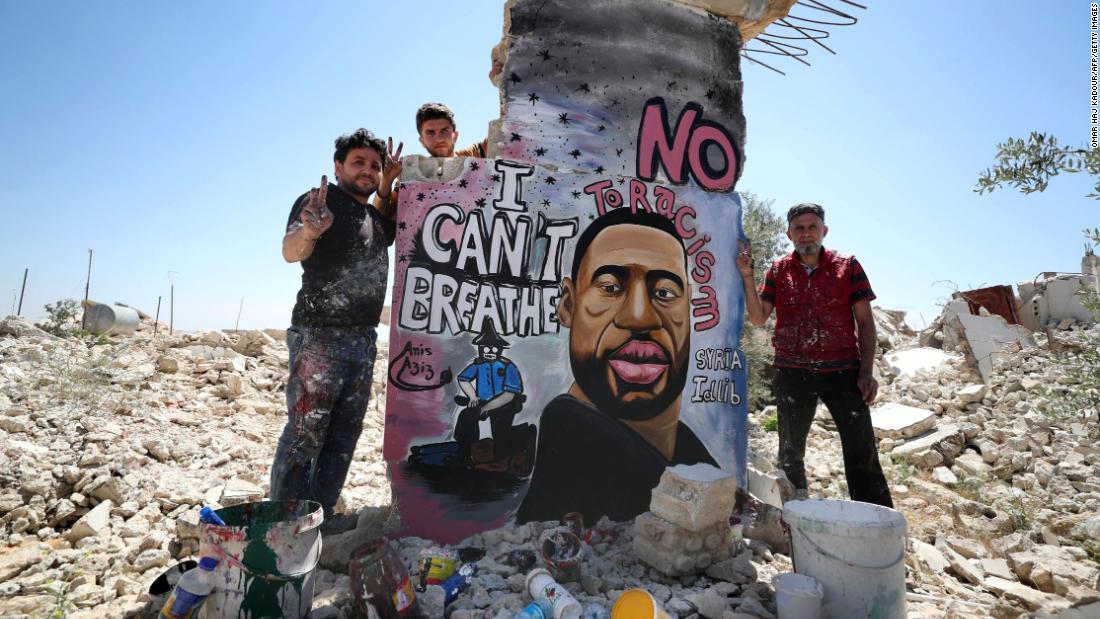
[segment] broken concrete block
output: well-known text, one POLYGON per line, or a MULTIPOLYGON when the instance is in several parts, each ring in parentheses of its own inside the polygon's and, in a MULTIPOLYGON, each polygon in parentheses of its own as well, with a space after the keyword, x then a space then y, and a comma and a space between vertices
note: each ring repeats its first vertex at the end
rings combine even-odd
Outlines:
POLYGON ((938 483, 949 486, 959 483, 958 477, 947 467, 939 466, 932 470, 932 479, 938 483))
MULTIPOLYGON (((916 455, 926 450, 933 449, 942 454, 944 460, 953 459, 962 449, 966 440, 959 426, 954 424, 948 424, 931 433, 921 436, 909 441, 893 450, 892 454, 912 459, 916 455)), ((930 466, 935 466, 940 463, 936 462, 930 466)))
POLYGON ((954 319, 961 326, 960 330, 967 346, 968 360, 977 367, 984 383, 988 383, 993 372, 993 359, 999 356, 1003 348, 1009 344, 1016 344, 1022 348, 1035 345, 1027 329, 1018 325, 1010 325, 1001 316, 975 316, 968 313, 958 315, 954 319))
POLYGON ((934 412, 893 402, 889 402, 874 409, 871 413, 872 424, 877 438, 909 438, 923 434, 932 429, 936 422, 936 416, 934 412))
POLYGON ((75 542, 86 537, 101 535, 109 529, 110 511, 113 505, 112 500, 105 500, 79 519, 65 536, 70 542, 75 542))
POLYGON ((716 467, 704 464, 671 466, 663 473, 657 486, 653 489, 650 509, 653 514, 687 531, 695 532, 710 528, 719 523, 727 524, 733 509, 737 487, 736 478, 716 467))
POLYGON ((634 552, 641 560, 664 574, 672 576, 691 574, 703 571, 713 563, 729 557, 731 553, 728 521, 702 531, 695 532, 685 530, 657 516, 650 511, 635 518, 634 552))
POLYGON ((988 476, 991 470, 990 465, 985 462, 982 456, 972 451, 968 451, 954 459, 954 465, 967 474, 967 475, 981 478, 988 476))
POLYGON ((947 558, 950 565, 951 571, 963 580, 972 584, 980 586, 983 580, 983 574, 976 566, 972 564, 964 557, 954 550, 941 539, 938 539, 935 547, 947 558))
POLYGON ((914 553, 920 561, 926 565, 934 573, 941 574, 947 570, 950 565, 949 561, 940 550, 933 546, 924 542, 917 540, 912 540, 912 548, 914 553))
POLYGON ((952 361, 961 359, 960 355, 949 353, 937 348, 925 347, 915 348, 892 352, 884 356, 885 363, 899 376, 911 376, 921 371, 932 371, 947 365, 952 361))
POLYGON ((793 498, 795 489, 793 485, 786 477, 785 472, 778 470, 768 473, 762 472, 750 464, 748 468, 748 478, 749 492, 752 496, 765 503, 777 507, 782 507, 785 502, 793 498))
POLYGON ((986 575, 1004 579, 1008 581, 1016 580, 1016 576, 1009 566, 1005 559, 995 558, 984 558, 980 560, 981 566, 986 575))
POLYGON ((962 405, 966 405, 975 402, 980 402, 986 395, 989 389, 983 384, 973 384, 960 389, 956 392, 962 405))
POLYGON ((222 491, 219 503, 223 506, 227 507, 244 503, 262 500, 264 493, 260 487, 248 481, 239 478, 235 478, 228 481, 222 491))

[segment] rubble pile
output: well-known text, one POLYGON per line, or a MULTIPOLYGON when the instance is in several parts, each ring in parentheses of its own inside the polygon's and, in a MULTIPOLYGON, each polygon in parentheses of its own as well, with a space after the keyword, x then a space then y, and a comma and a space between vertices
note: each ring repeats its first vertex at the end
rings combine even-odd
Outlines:
MULTIPOLYGON (((1031 612, 1051 613, 1100 599, 1100 430, 1096 408, 1066 408, 1065 394, 1096 390, 1099 385, 1081 384, 1060 358, 1060 341, 1095 346, 1100 340, 1100 327, 1064 321, 1050 340, 1045 333, 1034 333, 1030 345, 1005 344, 992 359, 988 384, 966 349, 958 353, 918 347, 915 338, 880 350, 875 370, 880 382, 879 400, 871 408, 882 461, 897 509, 905 515, 909 523, 910 616, 1014 617, 1031 612)), ((810 496, 848 498, 840 445, 829 412, 820 405, 808 440, 806 460, 810 496)), ((773 406, 751 416, 752 462, 767 467, 777 448, 778 436, 761 428, 764 419, 776 412, 773 406)))
MULTIPOLYGON (((272 455, 283 424, 287 353, 279 331, 152 333, 152 323, 144 320, 135 334, 117 338, 57 338, 18 318, 0 321, 0 616, 43 616, 59 608, 73 616, 139 616, 155 605, 146 590, 157 576, 198 549, 199 507, 230 505, 265 497, 272 455)), ((1056 360, 1046 333, 1035 333, 1032 346, 1009 346, 996 356, 988 384, 965 354, 920 347, 897 313, 876 312, 880 327, 880 399, 873 411, 884 465, 897 507, 909 519, 909 613, 911 617, 1014 617, 1037 611, 1053 617, 1064 609, 1100 599, 1100 453, 1096 411, 1059 414, 1051 404, 1060 394, 1091 388, 1056 360)), ((562 584, 585 607, 609 607, 623 590, 644 587, 673 617, 775 618, 772 576, 792 570, 783 540, 770 535, 780 526, 773 511, 766 518, 744 513, 746 545, 697 574, 663 573, 636 554, 638 523, 597 523, 585 548, 580 579, 562 584)), ((393 530, 390 493, 381 452, 387 350, 382 346, 365 428, 344 492, 342 509, 360 513, 357 528, 325 539, 312 617, 354 617, 347 562, 357 545, 393 530)), ((524 569, 508 561, 517 549, 537 551, 541 534, 555 523, 533 523, 477 534, 454 547, 478 547, 487 552, 469 589, 447 607, 448 617, 511 617, 527 603, 524 569)), ((811 496, 846 498, 840 446, 827 413, 822 408, 812 430, 806 456, 811 496)), ((751 460, 765 470, 774 459, 777 436, 763 429, 769 409, 752 413, 751 460)), ((394 542, 406 564, 413 567, 431 541, 405 537, 394 542)), ((1055 340, 1068 347, 1100 335, 1100 330, 1064 325, 1055 340)), ((429 616, 443 616, 443 602, 430 589, 419 597, 429 616)))

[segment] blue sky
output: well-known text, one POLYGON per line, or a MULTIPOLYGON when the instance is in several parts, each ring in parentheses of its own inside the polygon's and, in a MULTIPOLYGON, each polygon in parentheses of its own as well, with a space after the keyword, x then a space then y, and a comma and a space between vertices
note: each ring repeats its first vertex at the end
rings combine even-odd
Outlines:
MULTIPOLYGON (((0 314, 8 314, 26 266, 31 270, 22 312, 38 319, 46 302, 83 295, 87 250, 93 247, 92 299, 125 302, 151 313, 175 282, 177 329, 232 328, 243 297, 242 328, 287 326, 301 268, 282 261, 279 243, 292 200, 331 170, 332 139, 361 125, 406 143, 406 153, 420 154, 412 115, 422 101, 444 100, 456 111, 462 142, 478 140, 497 113, 497 90, 488 82, 489 50, 500 38, 502 1, 350 2, 108 2, 0 2, 0 184, 0 314)), ((738 187, 775 200, 779 212, 796 201, 823 203, 831 230, 825 244, 859 256, 884 307, 910 311, 915 325, 931 320, 951 290, 1030 280, 1040 271, 1078 271, 1083 247, 1082 228, 1100 225, 1100 203, 1085 197, 1092 185, 1085 176, 1059 177, 1046 193, 1024 196, 1003 189, 981 197, 972 192, 978 173, 992 162, 996 142, 1040 129, 1071 145, 1087 145, 1089 130, 1089 3, 1080 0, 1043 4, 1017 1, 871 3, 856 26, 830 29, 835 56, 814 48, 808 68, 790 60, 773 60, 787 75, 743 63, 747 133, 745 173, 738 187)))

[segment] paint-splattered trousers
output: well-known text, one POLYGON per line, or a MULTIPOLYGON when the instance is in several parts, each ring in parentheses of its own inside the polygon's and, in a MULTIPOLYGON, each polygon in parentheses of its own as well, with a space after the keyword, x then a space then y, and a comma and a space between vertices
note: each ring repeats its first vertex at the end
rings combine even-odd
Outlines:
POLYGON ((819 398, 827 407, 837 427, 841 442, 849 495, 853 500, 893 507, 890 492, 881 467, 868 405, 864 402, 857 383, 859 370, 817 373, 802 369, 776 368, 773 387, 777 401, 779 440, 779 465, 796 488, 807 489, 804 461, 806 442, 819 398))
POLYGON ((369 401, 376 347, 375 329, 355 329, 291 327, 287 336, 290 370, 286 391, 288 411, 288 419, 279 441, 271 471, 271 499, 276 500, 306 499, 320 502, 326 516, 330 516, 342 490, 362 428, 363 420, 369 401))

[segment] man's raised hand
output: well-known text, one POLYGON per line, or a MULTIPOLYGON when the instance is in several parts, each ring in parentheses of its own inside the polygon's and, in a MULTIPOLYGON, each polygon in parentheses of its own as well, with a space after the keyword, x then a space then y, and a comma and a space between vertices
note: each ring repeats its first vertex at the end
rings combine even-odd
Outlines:
POLYGON ((387 161, 384 167, 381 180, 380 187, 384 187, 388 191, 391 191, 393 182, 400 176, 402 169, 402 165, 400 159, 403 147, 403 143, 399 143, 396 152, 394 151, 392 137, 387 138, 387 161))
POLYGON ((314 188, 310 190, 308 199, 300 217, 307 239, 316 240, 332 226, 334 218, 332 212, 328 209, 326 200, 328 183, 326 175, 322 175, 320 188, 314 188))
POLYGON ((738 240, 739 246, 739 251, 736 262, 739 272, 745 277, 749 277, 753 276, 754 260, 752 256, 751 239, 745 239, 743 242, 738 240))

